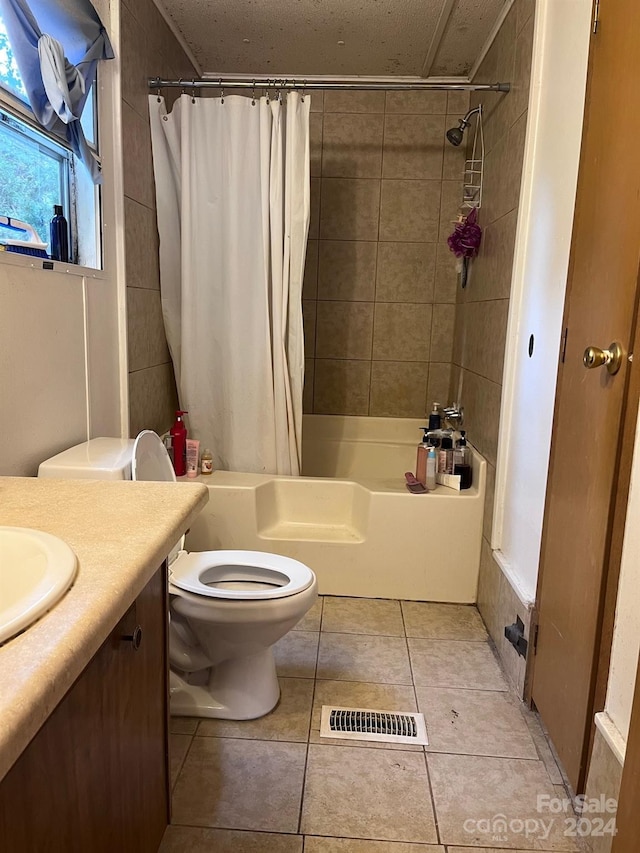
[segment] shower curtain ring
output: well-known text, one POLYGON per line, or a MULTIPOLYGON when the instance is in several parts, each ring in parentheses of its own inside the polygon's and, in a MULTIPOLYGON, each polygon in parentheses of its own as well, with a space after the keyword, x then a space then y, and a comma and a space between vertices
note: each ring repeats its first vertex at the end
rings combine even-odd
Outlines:
POLYGON ((160 103, 161 103, 162 100, 161 95, 161 90, 160 86, 158 86, 156 92, 157 98, 157 102, 160 103))
POLYGON ((221 78, 219 80, 221 105, 222 104, 224 104, 225 94, 224 89, 222 85, 222 81, 221 78))
POLYGON ((179 78, 179 81, 178 81, 181 88, 181 95, 185 95, 186 93, 183 82, 183 78, 179 78))
POLYGON ((301 100, 303 104, 305 100, 305 95, 306 79, 303 79, 302 89, 301 100))
POLYGON ((255 79, 252 84, 252 104, 254 107, 256 102, 255 97, 255 79))
POLYGON ((192 91, 192 104, 196 105, 195 88, 195 82, 194 78, 191 79, 192 91))

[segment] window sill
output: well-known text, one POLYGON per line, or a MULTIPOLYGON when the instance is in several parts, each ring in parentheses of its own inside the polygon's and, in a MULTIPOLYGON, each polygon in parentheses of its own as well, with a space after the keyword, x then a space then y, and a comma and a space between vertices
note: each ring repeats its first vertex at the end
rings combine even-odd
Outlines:
POLYGON ((13 252, 0 251, 0 265, 7 265, 32 269, 43 270, 49 273, 56 274, 71 275, 85 278, 102 279, 106 279, 107 276, 104 270, 96 269, 70 263, 64 263, 45 259, 29 255, 24 255, 13 252), (54 265, 50 270, 49 265, 54 265))

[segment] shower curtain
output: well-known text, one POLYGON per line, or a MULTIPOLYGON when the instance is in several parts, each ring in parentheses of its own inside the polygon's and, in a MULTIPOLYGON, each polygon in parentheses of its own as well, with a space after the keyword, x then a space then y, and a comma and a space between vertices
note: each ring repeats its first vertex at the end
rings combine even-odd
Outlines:
POLYGON ((182 95, 168 114, 164 99, 155 95, 149 97, 160 252, 161 295, 166 334, 175 372, 180 404, 189 414, 190 434, 213 452, 216 467, 227 470, 298 475, 300 471, 304 351, 302 321, 302 285, 309 221, 309 98, 292 91, 284 101, 238 96, 199 98, 182 95))

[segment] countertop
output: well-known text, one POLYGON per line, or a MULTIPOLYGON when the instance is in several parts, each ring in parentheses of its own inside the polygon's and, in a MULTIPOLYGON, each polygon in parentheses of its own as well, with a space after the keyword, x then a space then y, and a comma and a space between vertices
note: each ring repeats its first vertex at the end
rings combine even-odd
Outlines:
POLYGON ((93 657, 137 595, 141 592, 176 542, 208 500, 208 490, 201 484, 47 479, 0 477, 0 525, 34 528, 58 536, 74 550, 80 564, 73 586, 48 613, 18 636, 0 646, 0 776, 1 780, 93 657))

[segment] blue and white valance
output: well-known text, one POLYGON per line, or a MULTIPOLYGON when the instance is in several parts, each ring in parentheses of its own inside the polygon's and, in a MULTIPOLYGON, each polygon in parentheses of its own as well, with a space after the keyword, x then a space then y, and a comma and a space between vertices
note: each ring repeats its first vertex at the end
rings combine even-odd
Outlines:
POLYGON ((95 80, 98 61, 113 58, 114 54, 107 32, 90 0, 0 0, 0 10, 9 38, 34 114, 41 126, 69 144, 76 155, 85 163, 95 183, 101 183, 100 165, 85 138, 80 119, 92 85, 95 80))

